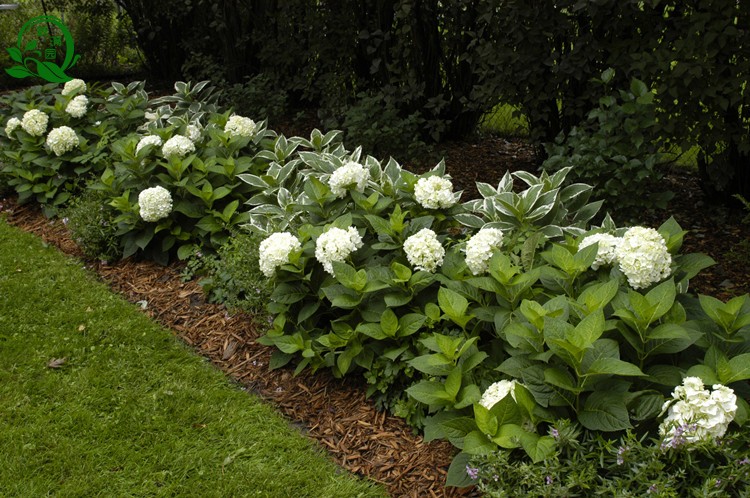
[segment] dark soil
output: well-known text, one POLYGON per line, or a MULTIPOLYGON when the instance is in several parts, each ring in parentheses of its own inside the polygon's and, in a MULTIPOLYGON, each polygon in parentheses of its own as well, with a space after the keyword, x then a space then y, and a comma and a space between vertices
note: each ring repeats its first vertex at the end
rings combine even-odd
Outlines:
MULTIPOLYGON (((322 372, 295 377, 287 370, 268 371, 271 350, 254 342, 263 329, 248 316, 241 314, 230 315, 222 306, 205 303, 198 284, 181 282, 178 266, 162 267, 152 263, 127 260, 109 265, 101 262, 89 262, 88 266, 115 290, 132 302, 147 301, 146 313, 166 326, 243 386, 274 404, 295 424, 329 451, 334 460, 351 471, 384 484, 393 496, 460 496, 473 494, 473 490, 445 489, 443 485, 454 449, 446 442, 425 443, 401 420, 376 410, 357 383, 337 380, 322 372)), ((693 280, 693 290, 724 299, 750 291, 750 225, 741 223, 743 212, 706 204, 697 178, 688 172, 669 171, 662 183, 677 194, 668 211, 644 213, 642 223, 654 227, 673 215, 688 233, 682 252, 705 252, 719 263, 693 280)), ((496 184, 507 170, 535 169, 534 149, 522 140, 486 137, 444 145, 447 169, 457 188, 464 190, 463 200, 477 196, 474 181, 496 184)), ((45 219, 35 207, 15 205, 11 199, 0 200, 0 209, 11 223, 34 233, 76 258, 82 255, 60 221, 45 219)), ((407 164, 407 168, 417 171, 428 166, 407 164)))

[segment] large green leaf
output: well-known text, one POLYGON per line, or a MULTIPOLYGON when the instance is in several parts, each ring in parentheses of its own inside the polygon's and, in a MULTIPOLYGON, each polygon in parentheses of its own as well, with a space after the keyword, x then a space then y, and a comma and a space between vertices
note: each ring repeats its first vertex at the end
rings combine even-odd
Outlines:
POLYGON ((627 408, 625 404, 624 397, 622 393, 596 391, 587 397, 583 410, 579 414, 579 421, 586 429, 607 432, 612 432, 627 429, 631 427, 627 408))
POLYGON ((406 389, 407 394, 421 403, 429 405, 440 405, 445 406, 452 398, 447 393, 443 384, 432 381, 422 381, 406 389))
POLYGON ((568 341, 579 349, 585 349, 590 348, 593 344, 604 332, 605 321, 603 312, 599 309, 586 316, 568 336, 568 341))
POLYGON ((594 361, 585 373, 588 375, 611 375, 634 376, 645 376, 646 374, 642 372, 638 366, 619 359, 609 358, 602 358, 594 361))

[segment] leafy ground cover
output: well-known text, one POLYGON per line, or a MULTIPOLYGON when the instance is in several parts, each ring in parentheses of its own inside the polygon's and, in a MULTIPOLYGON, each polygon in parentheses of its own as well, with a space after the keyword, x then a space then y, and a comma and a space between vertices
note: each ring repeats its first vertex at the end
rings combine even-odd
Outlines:
POLYGON ((165 331, 81 269, 81 264, 58 253, 38 239, 2 222, 0 226, 0 446, 4 449, 0 458, 0 495, 7 496, 115 496, 385 496, 384 490, 343 473, 269 406, 228 383, 225 377, 178 343, 169 332, 165 331))

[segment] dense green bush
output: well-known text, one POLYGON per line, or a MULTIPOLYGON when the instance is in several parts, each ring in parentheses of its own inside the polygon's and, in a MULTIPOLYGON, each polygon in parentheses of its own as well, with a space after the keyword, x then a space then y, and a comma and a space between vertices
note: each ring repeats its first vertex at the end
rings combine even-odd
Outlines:
MULTIPOLYGON (((618 96, 608 95, 601 98, 598 107, 589 112, 586 121, 575 127, 567 135, 561 134, 554 143, 546 145, 548 159, 543 163, 542 168, 553 171, 566 167, 572 167, 571 177, 590 184, 608 200, 608 208, 614 213, 625 216, 637 214, 640 209, 653 207, 666 208, 666 203, 674 194, 670 192, 655 192, 663 172, 658 168, 662 162, 656 135, 657 121, 652 92, 641 80, 633 79, 628 90, 620 90, 618 96)), ((601 74, 605 85, 613 79, 614 71, 610 69, 601 74)))
POLYGON ((61 214, 72 238, 81 249, 87 258, 108 261, 120 260, 121 252, 114 212, 107 205, 108 198, 101 192, 87 188, 82 194, 73 198, 67 207, 61 214))

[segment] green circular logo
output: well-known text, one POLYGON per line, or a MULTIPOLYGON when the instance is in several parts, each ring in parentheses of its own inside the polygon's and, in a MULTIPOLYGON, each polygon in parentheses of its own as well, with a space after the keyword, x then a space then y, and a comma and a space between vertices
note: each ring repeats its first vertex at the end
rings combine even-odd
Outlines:
POLYGON ((25 23, 18 34, 17 45, 6 49, 13 61, 19 64, 5 70, 10 75, 16 78, 24 78, 32 76, 36 76, 53 83, 63 83, 73 79, 64 72, 77 62, 81 55, 75 55, 73 39, 67 27, 55 16, 39 16, 31 19, 25 23), (64 50, 65 56, 62 65, 57 64, 58 54, 64 50))

